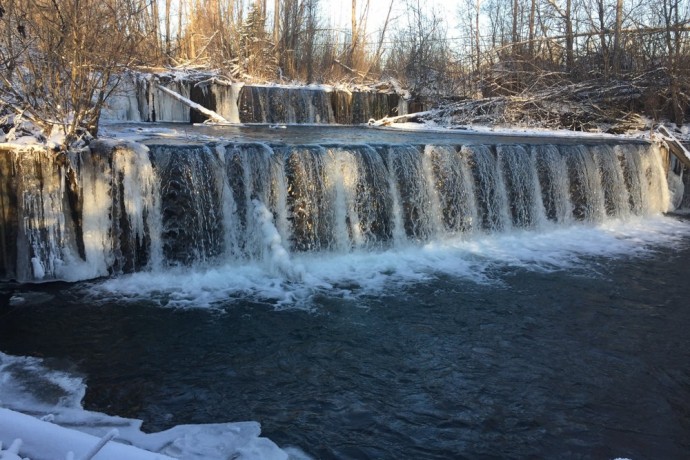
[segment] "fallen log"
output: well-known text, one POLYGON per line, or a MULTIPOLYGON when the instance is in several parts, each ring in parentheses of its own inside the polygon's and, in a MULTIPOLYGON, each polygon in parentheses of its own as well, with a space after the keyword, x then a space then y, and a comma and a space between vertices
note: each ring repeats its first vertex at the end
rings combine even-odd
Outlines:
POLYGON ((657 129, 658 134, 668 147, 669 151, 677 157, 680 162, 690 169, 690 152, 681 143, 664 125, 660 125, 657 129))
POLYGON ((391 117, 385 117, 381 119, 377 120, 372 119, 368 122, 369 126, 389 126, 395 123, 404 122, 421 122, 423 117, 432 115, 436 112, 428 111, 422 111, 424 112, 419 112, 391 117))
POLYGON ((192 109, 197 111, 206 116, 210 121, 218 123, 230 123, 225 118, 216 112, 206 108, 197 103, 196 103, 176 92, 165 87, 161 85, 157 85, 158 89, 182 103, 188 106, 192 109))

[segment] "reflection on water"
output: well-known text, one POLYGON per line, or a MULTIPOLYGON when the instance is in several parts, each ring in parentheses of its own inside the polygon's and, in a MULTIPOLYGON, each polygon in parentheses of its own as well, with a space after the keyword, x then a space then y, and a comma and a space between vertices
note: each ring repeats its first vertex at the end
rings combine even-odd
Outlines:
POLYGON ((47 357, 87 375, 86 408, 145 420, 145 429, 158 430, 177 424, 249 420, 261 421, 264 435, 282 446, 296 445, 315 457, 327 459, 398 458, 683 458, 690 449, 690 363, 689 308, 690 247, 662 248, 643 258, 590 258, 582 269, 545 272, 507 266, 493 266, 493 283, 480 283, 446 274, 391 290, 345 298, 325 290, 313 297, 311 311, 299 309, 278 310, 251 299, 235 300, 216 310, 161 309, 151 302, 93 304, 82 299, 81 285, 3 286, 3 292, 26 298, 0 311, 0 350, 9 354, 47 357))

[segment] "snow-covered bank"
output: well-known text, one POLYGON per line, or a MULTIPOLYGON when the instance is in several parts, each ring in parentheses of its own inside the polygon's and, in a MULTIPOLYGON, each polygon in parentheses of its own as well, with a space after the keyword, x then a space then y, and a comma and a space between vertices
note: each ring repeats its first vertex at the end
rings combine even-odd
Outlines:
POLYGON ((196 425, 182 425, 157 433, 145 433, 141 431, 142 421, 117 417, 84 410, 80 403, 87 389, 82 378, 63 371, 51 370, 39 358, 11 356, 0 352, 0 443, 8 448, 17 438, 22 440, 19 450, 21 458, 27 457, 33 460, 55 460, 67 458, 70 451, 77 459, 82 458, 97 444, 100 438, 115 429, 118 433, 114 441, 108 443, 95 458, 99 460, 165 460, 173 458, 195 460, 233 459, 256 460, 287 460, 288 454, 267 438, 260 437, 260 425, 256 422, 224 423, 196 425))
MULTIPOLYGON (((22 457, 27 456, 34 459, 54 459, 69 458, 70 453, 76 458, 84 458, 99 442, 99 438, 73 429, 69 429, 19 412, 0 408, 0 438, 4 442, 14 439, 22 442, 12 441, 19 445, 14 449, 7 450, 18 450, 22 457)), ((173 460, 169 456, 150 452, 136 447, 116 442, 109 442, 98 453, 98 460, 119 460, 123 459, 144 460, 173 460)), ((0 458, 4 458, 1 450, 0 458)))

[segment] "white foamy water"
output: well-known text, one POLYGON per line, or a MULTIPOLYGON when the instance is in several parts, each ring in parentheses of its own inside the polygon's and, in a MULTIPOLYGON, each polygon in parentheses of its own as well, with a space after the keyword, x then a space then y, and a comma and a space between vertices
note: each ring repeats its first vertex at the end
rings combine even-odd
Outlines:
POLYGON ((132 301, 153 302, 165 307, 204 308, 219 306, 240 298, 268 301, 282 307, 309 308, 312 296, 321 293, 336 296, 353 296, 383 294, 407 285, 441 276, 450 276, 477 283, 501 283, 501 278, 496 273, 512 269, 539 271, 578 270, 588 274, 594 258, 644 257, 658 247, 680 244, 690 236, 690 223, 666 215, 622 220, 612 220, 596 225, 580 224, 537 231, 515 230, 501 234, 473 235, 471 239, 461 237, 441 239, 423 245, 396 247, 388 250, 341 253, 293 253, 290 258, 280 259, 281 269, 276 271, 272 260, 237 262, 206 269, 175 268, 164 271, 144 272, 106 280, 89 286, 89 295, 96 300, 123 302, 132 301), (301 272, 299 279, 285 274, 301 272), (293 272, 285 265, 291 264, 293 272))

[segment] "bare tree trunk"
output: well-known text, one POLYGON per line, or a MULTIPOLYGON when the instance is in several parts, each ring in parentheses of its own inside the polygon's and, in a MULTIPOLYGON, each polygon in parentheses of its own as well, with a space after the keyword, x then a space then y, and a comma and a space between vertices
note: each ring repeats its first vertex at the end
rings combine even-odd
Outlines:
POLYGON ((613 50, 613 58, 614 72, 616 75, 620 73, 622 64, 621 35, 623 15, 623 0, 617 0, 616 8, 613 50))
POLYGON ((355 50, 357 46, 358 38, 357 10, 357 0, 352 0, 351 7, 351 41, 350 56, 348 64, 352 67, 354 67, 354 60, 355 50))
POLYGON ((671 99, 673 115, 673 120, 677 126, 682 126, 684 119, 684 107, 679 79, 679 61, 681 45, 681 33, 678 27, 680 25, 679 18, 679 4, 680 0, 663 0, 663 17, 666 30, 665 36, 668 51, 669 71, 669 88, 671 95, 671 99))
POLYGON ((512 42, 513 46, 511 48, 513 55, 516 51, 515 46, 519 42, 518 31, 519 0, 513 0, 512 11, 512 42))
POLYGON ((528 46, 529 48, 529 56, 533 58, 534 56, 535 25, 536 3, 537 0, 531 0, 530 6, 529 25, 529 34, 528 38, 529 42, 528 46))
POLYGON ((610 59, 608 46, 606 38, 606 24, 604 0, 598 0, 597 5, 599 35, 601 51, 603 59, 603 68, 604 78, 608 80, 610 69, 610 59))
POLYGON ((573 22, 571 13, 572 9, 572 0, 566 0, 565 10, 561 9, 555 0, 547 0, 550 5, 554 8, 557 13, 562 19, 564 23, 565 35, 566 70, 568 72, 572 71, 574 64, 574 41, 573 22))
POLYGON ((308 84, 314 82, 314 43, 316 32, 316 25, 317 21, 315 0, 305 0, 308 2, 307 9, 307 20, 305 49, 307 69, 307 75, 306 79, 308 84))
POLYGON ((171 0, 165 0, 165 55, 166 63, 170 64, 171 54, 171 0))
POLYGON ((155 39, 156 54, 159 56, 162 49, 159 30, 159 23, 160 19, 158 5, 158 1, 151 2, 152 12, 152 32, 155 39))
MULTIPOLYGON (((196 4, 190 5, 189 12, 190 21, 188 26, 189 44, 189 54, 188 58, 192 60, 196 59, 196 43, 195 45, 196 37, 196 15, 192 13, 196 10, 196 4)), ((191 4, 192 0, 190 0, 191 4)))
POLYGON ((177 35, 177 53, 181 53, 182 39, 182 29, 184 9, 185 3, 184 1, 180 1, 178 7, 178 12, 177 35))
POLYGON ((573 70, 574 64, 574 41, 573 24, 571 12, 572 8, 572 0, 566 0, 566 10, 564 18, 565 23, 566 37, 566 68, 569 72, 573 70))
POLYGON ((275 46, 277 51, 278 47, 278 43, 280 38, 280 0, 274 0, 274 9, 273 32, 273 41, 275 46))
POLYGON ((476 60, 476 70, 479 71, 481 66, 481 58, 480 35, 480 11, 483 0, 476 0, 475 17, 475 38, 476 60))
POLYGON ((385 21, 382 27, 379 38, 376 51, 374 57, 364 75, 368 75, 372 67, 378 66, 380 61, 383 48, 383 45, 391 14, 392 10, 395 0, 391 0, 389 6, 385 21))

